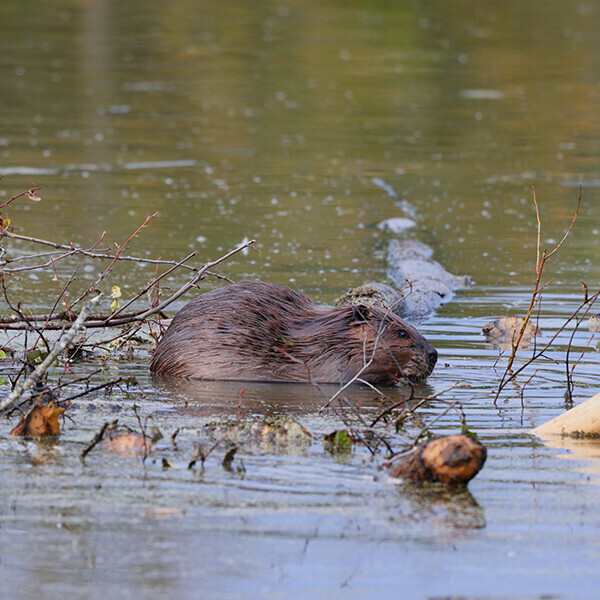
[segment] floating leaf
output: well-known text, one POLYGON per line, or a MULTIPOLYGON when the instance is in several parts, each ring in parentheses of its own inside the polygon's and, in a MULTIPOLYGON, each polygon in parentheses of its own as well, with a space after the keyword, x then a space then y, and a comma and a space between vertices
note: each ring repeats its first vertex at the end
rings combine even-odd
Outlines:
POLYGON ((41 404, 38 400, 23 418, 19 424, 10 432, 10 435, 37 438, 37 437, 54 436, 60 435, 60 427, 59 418, 65 410, 64 408, 56 405, 51 401, 46 404, 41 404))
POLYGON ((352 451, 353 441, 349 433, 345 430, 337 430, 323 437, 323 442, 324 448, 333 455, 336 459, 341 460, 348 459, 352 451))
POLYGON ((346 430, 337 430, 323 437, 324 441, 335 446, 342 448, 349 448, 354 444, 349 434, 346 430))
POLYGON ((102 442, 102 448, 124 457, 142 457, 148 454, 151 448, 151 441, 142 435, 134 432, 117 432, 112 434, 102 442))
POLYGON ((461 429, 461 434, 469 436, 474 439, 477 440, 479 439, 477 433, 468 429, 467 425, 463 425, 461 429))

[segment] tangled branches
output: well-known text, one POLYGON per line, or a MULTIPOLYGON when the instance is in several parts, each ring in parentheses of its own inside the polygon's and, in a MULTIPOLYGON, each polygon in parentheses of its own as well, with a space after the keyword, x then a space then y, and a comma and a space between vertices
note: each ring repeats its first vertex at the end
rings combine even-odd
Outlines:
MULTIPOLYGON (((93 345, 131 338, 151 318, 164 318, 163 310, 208 276, 221 277, 210 270, 249 247, 255 247, 254 240, 247 241, 215 260, 196 266, 189 263, 198 256, 195 250, 179 260, 148 259, 130 254, 130 247, 134 241, 159 213, 151 214, 123 243, 101 248, 106 233, 101 234, 97 241, 86 247, 29 236, 17 233, 15 225, 6 215, 6 209, 15 201, 26 198, 36 202, 42 201, 38 193, 40 186, 36 186, 15 195, 0 205, 0 243, 0 291, 11 314, 0 314, 0 330, 7 332, 22 332, 26 335, 23 353, 23 368, 11 382, 13 391, 0 405, 0 410, 4 410, 15 403, 25 390, 17 382, 35 368, 28 356, 43 360, 44 369, 33 371, 37 378, 41 377, 46 367, 73 345, 76 333, 95 328, 107 332, 111 337, 93 345), (11 297, 11 285, 23 275, 33 273, 56 281, 58 288, 57 295, 44 304, 52 306, 48 312, 36 314, 11 297), (149 282, 120 305, 121 290, 118 284, 108 288, 112 301, 108 312, 97 309, 97 295, 104 289, 105 296, 115 266, 124 260, 153 268, 149 282), (94 281, 81 287, 82 279, 77 276, 84 261, 96 261, 102 263, 102 269, 94 281), (177 271, 186 271, 188 280, 164 299, 163 280, 177 271), (47 336, 53 331, 63 335, 53 347, 47 336), (70 271, 67 277, 60 276, 58 266, 67 264, 70 271), (33 341, 26 337, 33 332, 33 341), (116 333, 115 327, 124 328, 116 333)), ((80 350, 86 346, 85 338, 76 343, 80 350)), ((4 355, 12 349, 5 347, 0 350, 4 355)))

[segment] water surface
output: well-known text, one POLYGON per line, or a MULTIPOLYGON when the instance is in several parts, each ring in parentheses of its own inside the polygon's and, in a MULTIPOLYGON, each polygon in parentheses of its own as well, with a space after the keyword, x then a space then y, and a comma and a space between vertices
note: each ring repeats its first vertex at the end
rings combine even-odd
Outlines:
MULTIPOLYGON (((139 377, 145 396, 136 387, 80 400, 56 445, 13 441, 6 422, 0 433, 0 550, 1 596, 59 598, 84 592, 87 598, 172 597, 258 598, 355 597, 591 597, 598 585, 598 445, 594 442, 565 442, 565 448, 549 447, 526 432, 564 410, 565 352, 573 326, 561 336, 523 392, 518 388, 491 402, 505 358, 484 341, 480 328, 493 317, 524 312, 535 276, 536 220, 530 185, 535 185, 543 223, 542 246, 552 248, 569 226, 582 184, 582 203, 574 233, 549 264, 545 278, 555 277, 540 313, 541 341, 548 340, 581 301, 580 281, 599 286, 598 170, 600 81, 598 7, 587 2, 455 3, 231 3, 178 1, 160 3, 60 2, 4 2, 0 8, 0 173, 0 202, 37 183, 43 202, 18 201, 6 213, 22 234, 91 246, 106 230, 105 245, 124 242, 149 214, 160 213, 133 243, 130 254, 179 259, 196 248, 202 261, 216 258, 245 239, 260 239, 262 254, 238 255, 219 270, 234 280, 258 278, 292 285, 329 304, 348 287, 385 278, 385 249, 391 236, 375 228, 382 219, 406 215, 407 202, 418 225, 405 235, 428 243, 448 271, 471 275, 476 283, 421 326, 440 352, 440 362, 421 394, 443 390, 456 381, 473 384, 443 396, 460 402, 468 425, 489 448, 488 463, 464 495, 419 490, 392 482, 377 468, 384 460, 358 447, 348 462, 337 462, 321 447, 320 436, 341 425, 339 412, 317 414, 323 400, 311 387, 204 383, 163 386, 149 379, 144 349, 125 361, 109 361, 110 372, 139 377), (242 415, 293 414, 317 439, 298 454, 243 454, 244 475, 221 468, 222 450, 210 455, 204 469, 186 469, 202 424, 209 418, 236 417, 242 387, 242 415), (142 462, 93 452, 83 466, 77 456, 105 420, 116 418, 136 428, 133 403, 166 434, 154 457, 142 462), (177 450, 168 440, 180 428, 177 450)), ((576 402, 599 392, 597 341, 583 324, 574 337, 576 402)), ((34 312, 50 309, 58 293, 57 281, 26 272, 9 290, 34 312)), ((145 284, 153 270, 128 265, 116 271, 114 280, 128 297, 145 284)), ((369 416, 378 410, 371 391, 358 387, 348 395, 369 416)), ((451 411, 434 423, 435 432, 460 430, 460 416, 451 411)), ((84 261, 77 286, 90 285, 101 267, 84 261)), ((424 406, 423 419, 433 419, 447 407, 441 399, 424 406)), ((99 360, 77 364, 74 374, 92 372, 99 360)), ((74 264, 57 264, 59 278, 68 279, 74 264)), ((183 272, 168 282, 173 288, 185 280, 183 272)))

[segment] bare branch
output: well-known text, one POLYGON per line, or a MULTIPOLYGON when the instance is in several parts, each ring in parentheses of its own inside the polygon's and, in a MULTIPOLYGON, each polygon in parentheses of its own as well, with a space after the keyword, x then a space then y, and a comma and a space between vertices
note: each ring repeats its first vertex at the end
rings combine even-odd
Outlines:
POLYGON ((37 379, 43 375, 48 368, 54 361, 69 345, 78 333, 84 326, 84 322, 101 296, 99 295, 89 301, 69 330, 61 336, 44 360, 40 363, 23 383, 18 383, 12 391, 7 397, 0 401, 0 412, 4 411, 11 406, 29 389, 34 385, 37 379))

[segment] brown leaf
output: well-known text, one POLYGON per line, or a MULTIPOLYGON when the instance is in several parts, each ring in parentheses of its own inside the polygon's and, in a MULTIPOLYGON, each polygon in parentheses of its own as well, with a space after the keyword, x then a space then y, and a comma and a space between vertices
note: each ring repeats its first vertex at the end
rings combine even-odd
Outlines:
POLYGON ((19 424, 10 432, 10 435, 18 436, 31 437, 56 436, 60 435, 60 428, 59 417, 64 412, 65 408, 55 405, 52 400, 46 404, 41 404, 38 400, 23 418, 19 424))
POLYGON ((115 453, 123 457, 142 457, 149 453, 151 446, 150 440, 142 435, 134 432, 117 432, 111 434, 108 438, 103 440, 102 444, 102 448, 115 453))

